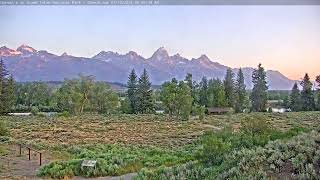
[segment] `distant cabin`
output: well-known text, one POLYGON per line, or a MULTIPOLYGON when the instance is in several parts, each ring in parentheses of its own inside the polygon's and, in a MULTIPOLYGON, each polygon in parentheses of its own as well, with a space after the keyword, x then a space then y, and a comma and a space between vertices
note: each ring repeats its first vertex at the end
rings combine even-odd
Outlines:
POLYGON ((29 116, 33 114, 31 113, 8 113, 8 115, 13 116, 29 116))
POLYGON ((209 115, 212 114, 225 114, 231 112, 233 112, 233 109, 228 107, 209 107, 211 108, 207 108, 207 111, 209 115))
POLYGON ((156 110, 155 113, 158 114, 164 114, 164 110, 156 110))

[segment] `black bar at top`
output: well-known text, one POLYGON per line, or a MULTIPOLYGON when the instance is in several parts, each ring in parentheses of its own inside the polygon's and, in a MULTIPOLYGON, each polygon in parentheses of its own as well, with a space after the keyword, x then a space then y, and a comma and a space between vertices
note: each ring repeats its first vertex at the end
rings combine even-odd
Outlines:
POLYGON ((320 5, 320 0, 1 0, 0 5, 320 5))

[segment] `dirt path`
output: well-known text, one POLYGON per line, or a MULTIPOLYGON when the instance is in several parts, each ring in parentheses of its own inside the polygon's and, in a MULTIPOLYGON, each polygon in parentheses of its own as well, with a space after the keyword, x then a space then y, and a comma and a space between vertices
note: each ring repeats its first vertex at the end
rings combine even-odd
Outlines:
POLYGON ((211 128, 217 130, 221 130, 221 128, 219 127, 208 124, 202 124, 203 127, 211 128))
MULTIPOLYGON (((17 146, 11 145, 6 148, 8 152, 4 155, 0 156, 0 179, 29 179, 42 179, 37 176, 37 174, 40 167, 41 167, 39 163, 39 154, 32 151, 31 152, 31 160, 28 159, 28 150, 25 148, 22 149, 22 154, 20 157, 19 152, 19 147, 17 146)), ((122 179, 127 180, 131 180, 138 174, 134 173, 130 173, 125 175, 112 177, 112 176, 92 178, 78 177, 79 176, 71 178, 73 179, 78 180, 90 179, 105 180, 118 180, 122 179)), ((42 156, 42 166, 48 163, 50 158, 46 156, 45 152, 42 156)))
MULTIPOLYGON (((6 155, 0 156, 0 166, 2 169, 0 172, 0 179, 9 179, 13 178, 24 179, 37 179, 36 173, 37 174, 38 172, 39 167, 40 169, 39 154, 32 151, 31 152, 30 161, 28 158, 28 151, 26 148, 22 148, 22 154, 20 157, 19 152, 19 147, 17 146, 11 145, 7 147, 7 149, 8 153, 6 155)), ((43 165, 49 162, 43 154, 42 161, 42 165, 43 165)))
POLYGON ((94 180, 133 180, 133 178, 138 174, 136 173, 128 173, 130 174, 126 174, 121 176, 116 176, 112 177, 112 176, 103 177, 89 178, 79 177, 75 177, 72 179, 79 180, 87 180, 85 179, 94 180))

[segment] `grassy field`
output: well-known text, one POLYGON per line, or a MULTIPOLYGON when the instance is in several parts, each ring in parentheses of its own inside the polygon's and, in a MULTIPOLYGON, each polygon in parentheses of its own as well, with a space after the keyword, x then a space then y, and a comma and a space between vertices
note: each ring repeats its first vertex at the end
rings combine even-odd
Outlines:
MULTIPOLYGON (((94 114, 87 114, 82 116, 62 117, 39 117, 35 116, 25 117, 16 117, 0 116, 0 121, 4 121, 10 130, 9 138, 1 138, 0 156, 4 156, 10 152, 10 147, 16 143, 23 143, 43 152, 48 162, 57 162, 50 164, 50 168, 45 168, 41 171, 43 175, 52 175, 50 177, 61 178, 65 175, 71 176, 75 175, 88 176, 120 175, 132 172, 137 172, 145 167, 151 169, 164 166, 167 167, 186 163, 195 159, 195 153, 198 147, 197 143, 200 137, 207 131, 213 131, 218 132, 225 127, 230 127, 235 131, 239 131, 240 125, 242 120, 253 118, 259 118, 267 120, 273 128, 281 131, 285 131, 293 127, 316 128, 319 126, 320 118, 320 112, 305 112, 293 113, 280 114, 276 113, 261 113, 217 115, 207 116, 201 121, 196 118, 186 121, 174 121, 164 115, 115 115, 105 116, 94 114), (99 170, 85 173, 77 171, 79 163, 83 159, 98 159, 99 163, 104 165, 99 166, 99 170)), ((0 162, 0 167, 6 166, 0 162)), ((5 174, 0 171, 0 177, 5 174)), ((12 176, 15 175, 13 170, 12 176)))

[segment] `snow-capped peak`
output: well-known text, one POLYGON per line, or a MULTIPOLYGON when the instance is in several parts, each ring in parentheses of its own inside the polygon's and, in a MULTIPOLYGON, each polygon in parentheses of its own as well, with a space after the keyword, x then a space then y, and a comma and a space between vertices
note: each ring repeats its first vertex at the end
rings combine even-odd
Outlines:
POLYGON ((129 51, 127 54, 127 55, 134 56, 138 56, 138 54, 137 53, 133 51, 129 51))
POLYGON ((125 56, 131 59, 141 59, 142 57, 134 51, 129 51, 125 56))
POLYGON ((178 52, 177 54, 173 55, 173 57, 177 58, 181 58, 181 56, 178 52))
POLYGON ((19 51, 23 54, 25 54, 34 53, 38 51, 33 48, 25 44, 24 44, 17 48, 17 51, 19 51))
POLYGON ((108 58, 112 56, 118 56, 119 54, 115 52, 109 51, 105 52, 107 51, 102 51, 100 52, 92 58, 100 59, 107 58, 108 58))
POLYGON ((6 46, 2 46, 1 48, 0 46, 0 56, 12 56, 19 55, 22 53, 13 49, 7 48, 6 46))
POLYGON ((61 56, 69 56, 65 51, 61 56))
POLYGON ((207 61, 207 62, 211 60, 207 57, 207 56, 203 54, 204 55, 201 55, 198 59, 201 61, 207 61))
POLYGON ((167 50, 163 47, 161 47, 155 51, 151 58, 152 59, 160 60, 164 59, 169 58, 169 56, 167 50))

